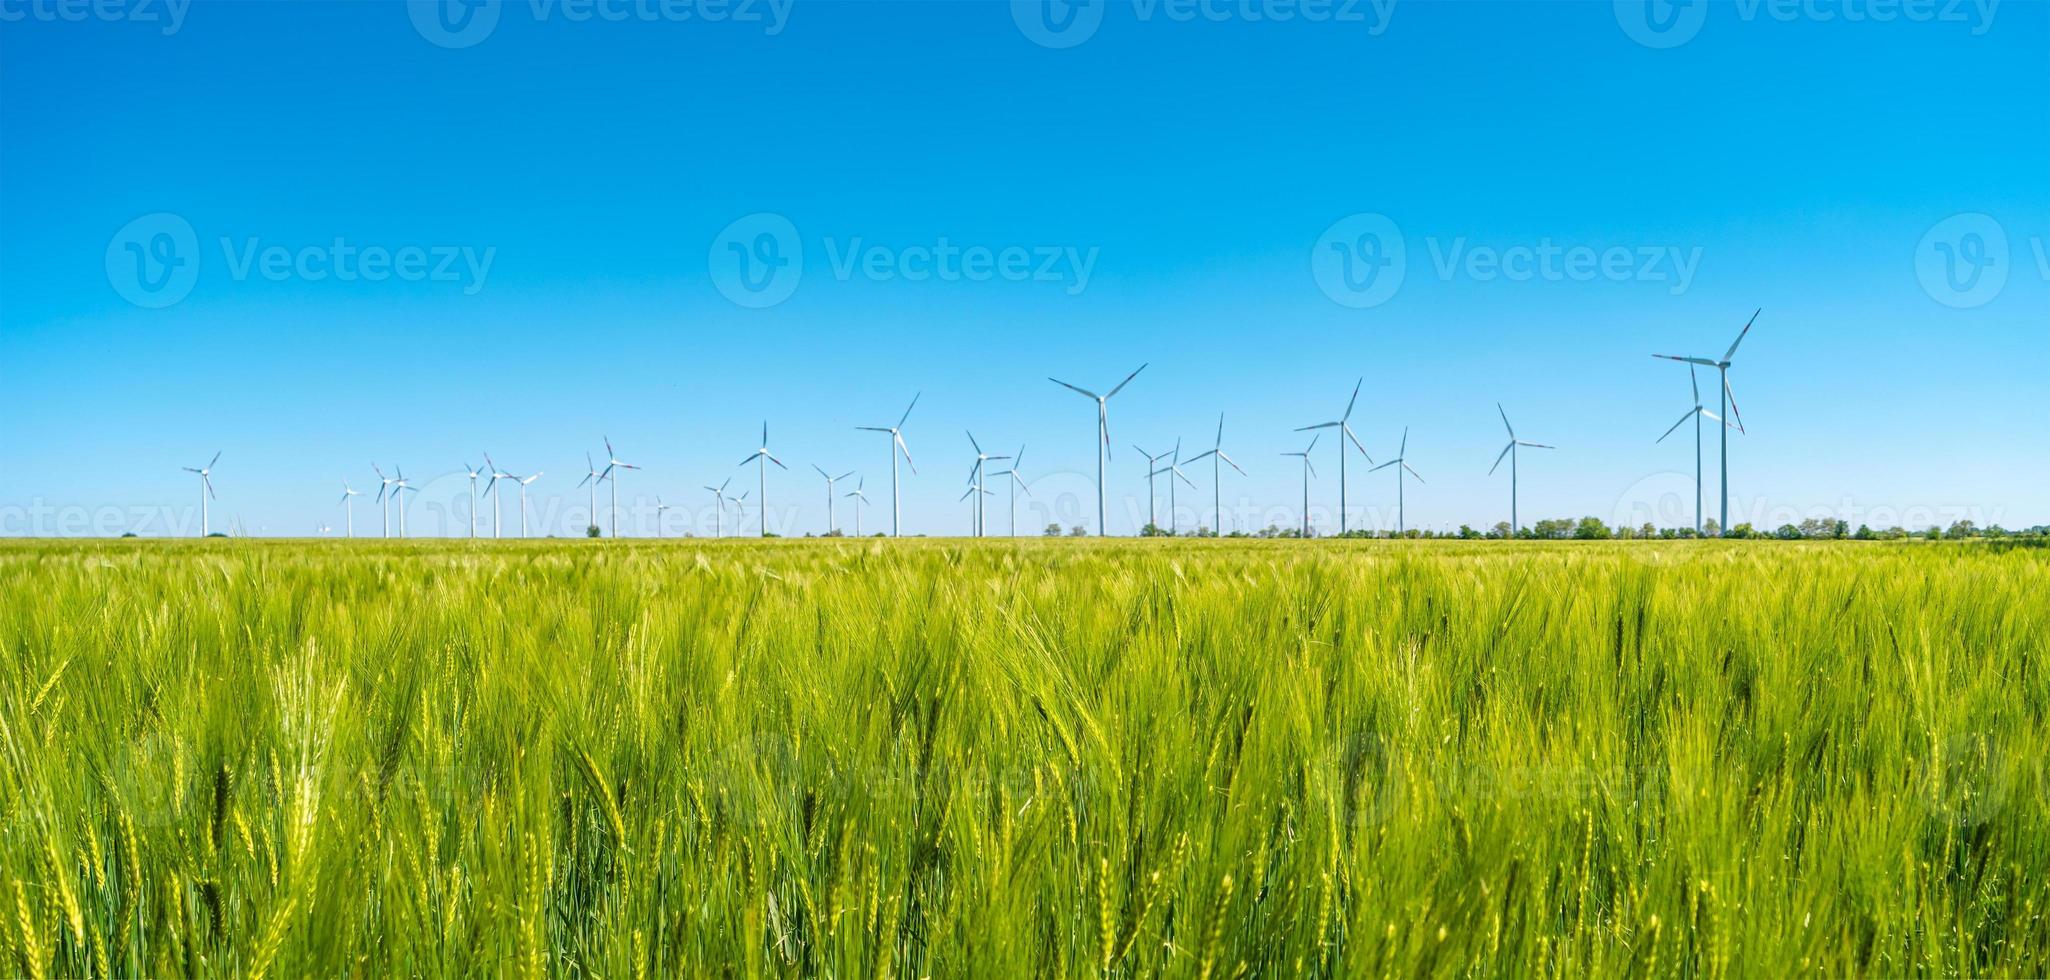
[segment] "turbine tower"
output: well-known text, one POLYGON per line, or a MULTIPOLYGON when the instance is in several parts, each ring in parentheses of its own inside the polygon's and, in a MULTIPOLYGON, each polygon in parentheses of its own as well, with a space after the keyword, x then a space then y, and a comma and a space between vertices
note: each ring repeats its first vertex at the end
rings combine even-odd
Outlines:
POLYGON ((1303 452, 1283 453, 1282 455, 1301 458, 1303 469, 1302 522, 1302 537, 1308 539, 1311 535, 1309 508, 1309 483, 1315 473, 1311 455, 1321 434, 1315 436, 1303 452))
POLYGON ((1339 440, 1340 467, 1339 471, 1340 483, 1339 535, 1343 536, 1347 531, 1347 487, 1346 464, 1348 440, 1371 465, 1374 461, 1349 426, 1349 418, 1356 404, 1358 394, 1363 383, 1363 378, 1358 381, 1344 414, 1339 420, 1298 428, 1297 432, 1328 428, 1339 428, 1341 436, 1339 440))
POLYGON ((215 496, 209 473, 220 457, 221 452, 217 451, 214 457, 205 466, 197 468, 183 467, 185 471, 198 475, 201 481, 200 488, 200 498, 202 506, 202 522, 201 537, 208 537, 210 529, 209 499, 215 496))
POLYGON ((1099 521, 1098 536, 1107 536, 1105 492, 1105 471, 1110 452, 1110 441, 1107 418, 1107 402, 1149 365, 1143 364, 1106 394, 1101 395, 1057 379, 1049 378, 1053 382, 1095 401, 1097 409, 1098 428, 1097 451, 1098 457, 1097 480, 1099 521))
POLYGON ((913 474, 917 472, 900 431, 923 393, 916 394, 896 425, 884 427, 857 427, 858 430, 888 433, 892 440, 891 456, 892 512, 891 536, 900 536, 901 502, 897 463, 900 452, 905 464, 910 467, 913 474))
POLYGON ((400 497, 401 493, 406 491, 419 492, 404 477, 401 469, 395 467, 396 478, 392 482, 391 499, 397 506, 399 518, 399 534, 401 538, 407 537, 405 503, 400 497))
POLYGON ((345 507, 346 517, 347 537, 353 540, 353 496, 363 495, 362 492, 353 490, 345 480, 344 485, 344 494, 341 500, 341 505, 345 507))
POLYGON ((663 521, 667 510, 671 508, 663 502, 658 494, 656 503, 657 521, 656 529, 658 538, 663 537, 663 521))
POLYGON ((1160 471, 1155 468, 1159 460, 1167 458, 1169 454, 1151 454, 1135 443, 1132 448, 1145 458, 1148 481, 1148 526, 1157 529, 1157 492, 1155 488, 1155 480, 1160 471))
POLYGON ((1424 482, 1420 475, 1406 463, 1407 426, 1404 431, 1397 457, 1372 468, 1370 472, 1391 467, 1397 467, 1398 497, 1398 537, 1406 533, 1406 522, 1403 472, 1406 471, 1420 482, 1424 482))
POLYGON ((1246 475, 1244 470, 1221 449, 1221 441, 1224 422, 1224 416, 1221 412, 1216 440, 1214 448, 1187 461, 1194 463, 1206 457, 1213 458, 1213 506, 1215 522, 1213 529, 1218 536, 1224 536, 1221 506, 1221 472, 1220 463, 1230 465, 1242 476, 1246 475))
POLYGON ((730 477, 718 486, 704 485, 703 489, 713 492, 715 504, 715 538, 723 537, 723 513, 727 498, 724 493, 730 482, 730 477))
POLYGON ((1179 468, 1181 440, 1178 438, 1171 456, 1170 465, 1153 475, 1168 474, 1170 490, 1170 527, 1168 531, 1170 536, 1178 535, 1178 503, 1175 479, 1179 479, 1193 489, 1195 485, 1179 468))
POLYGON ((617 516, 618 506, 617 502, 618 478, 614 471, 618 469, 640 469, 636 465, 624 462, 618 458, 609 441, 609 437, 605 437, 604 442, 608 455, 608 466, 602 474, 602 478, 608 478, 612 484, 610 524, 612 537, 617 538, 617 516))
POLYGON ((482 471, 465 462, 464 467, 468 477, 470 493, 469 524, 469 537, 474 540, 477 536, 477 528, 478 478, 482 475, 482 471))
POLYGON ((543 471, 537 471, 534 475, 516 479, 519 489, 520 535, 523 539, 529 536, 528 526, 527 487, 543 475, 543 471))
POLYGON ((764 421, 762 432, 762 447, 743 459, 738 465, 743 467, 752 461, 758 465, 758 482, 760 493, 761 527, 761 536, 765 538, 769 535, 767 529, 766 465, 772 462, 780 468, 787 470, 786 466, 769 451, 767 425, 764 421))
POLYGON ((491 496, 493 503, 493 536, 495 540, 501 538, 501 517, 500 498, 496 487, 499 481, 513 479, 513 475, 497 467, 486 452, 485 455, 491 478, 484 491, 491 496))
POLYGON ((828 504, 828 532, 837 531, 837 524, 835 510, 835 484, 839 481, 853 475, 853 470, 836 477, 831 475, 816 464, 812 464, 815 471, 825 478, 828 504))
POLYGON ((1519 440, 1500 403, 1498 403, 1498 412, 1501 416, 1509 436, 1509 441, 1489 472, 1490 476, 1497 470, 1504 456, 1510 459, 1512 474, 1512 516, 1510 537, 1514 538, 1520 527, 1518 512, 1518 484, 1517 451, 1518 447, 1545 449, 1553 449, 1557 447, 1519 440))
POLYGON ((1017 537, 1016 520, 1016 501, 1018 490, 1023 489, 1028 497, 1031 496, 1029 488, 1022 479, 1018 472, 1024 450, 1023 444, 1011 460, 1012 466, 1008 469, 992 474, 1001 477, 1007 477, 1010 485, 1009 502, 1009 534, 1013 537, 1017 537))
MULTIPOLYGON (((1734 356, 1761 311, 1761 307, 1746 324, 1721 359, 1658 354, 1653 356, 1697 365, 1713 367, 1718 370, 1724 413, 1735 420, 1741 432, 1741 413, 1737 409, 1727 374, 1734 356)), ((1729 425, 1725 424, 1721 431, 1720 502, 1719 536, 1728 534, 1728 437, 1729 425)))
MULTIPOLYGON (((985 464, 989 461, 1010 460, 1009 456, 987 454, 981 448, 970 431, 967 435, 976 454, 969 478, 970 483, 974 488, 987 494, 984 485, 985 464)), ((979 494, 975 499, 974 527, 973 534, 978 537, 983 536, 985 530, 983 496, 979 494)))
POLYGON ((866 478, 863 478, 854 490, 842 496, 855 499, 854 533, 855 537, 860 537, 860 517, 862 507, 868 502, 862 488, 866 478))
POLYGON ((577 486, 587 488, 588 527, 597 527, 595 497, 595 491, 598 483, 603 482, 606 478, 603 472, 597 469, 589 453, 587 451, 587 473, 577 486))

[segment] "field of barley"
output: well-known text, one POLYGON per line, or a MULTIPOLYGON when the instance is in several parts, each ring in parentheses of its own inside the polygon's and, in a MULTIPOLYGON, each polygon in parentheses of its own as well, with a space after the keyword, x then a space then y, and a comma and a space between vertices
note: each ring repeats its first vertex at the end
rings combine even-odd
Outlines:
POLYGON ((837 540, 756 542, 8 542, 0 555, 0 974, 31 976, 1519 977, 2040 976, 2050 972, 2050 551, 1945 544, 837 540))

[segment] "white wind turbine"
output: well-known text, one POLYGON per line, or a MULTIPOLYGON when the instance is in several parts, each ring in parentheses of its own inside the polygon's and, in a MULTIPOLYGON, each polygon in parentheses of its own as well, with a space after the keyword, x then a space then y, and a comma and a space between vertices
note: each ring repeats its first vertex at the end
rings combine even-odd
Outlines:
POLYGON ((1001 477, 1007 477, 1010 485, 1009 500, 1009 534, 1013 537, 1017 537, 1016 518, 1016 501, 1018 490, 1023 489, 1028 497, 1031 496, 1029 488, 1017 471, 1021 464, 1025 445, 1021 444, 1021 448, 1011 459, 1011 468, 992 474, 1001 477))
POLYGON ((383 524, 383 537, 388 539, 391 535, 390 506, 390 500, 396 498, 396 492, 391 489, 398 481, 383 474, 380 467, 373 463, 373 469, 377 474, 381 484, 376 499, 381 508, 383 524))
POLYGON ((855 499, 854 534, 857 538, 861 535, 860 525, 861 508, 868 502, 863 490, 864 478, 856 483, 858 487, 842 496, 855 499))
POLYGON ((812 464, 815 471, 825 478, 828 504, 828 532, 837 531, 837 523, 835 509, 835 484, 839 481, 853 475, 853 470, 836 477, 831 475, 816 464, 812 464))
POLYGON ((497 467, 486 452, 485 455, 490 478, 485 489, 486 493, 491 496, 493 504, 493 536, 495 540, 501 538, 501 517, 500 498, 496 488, 499 481, 513 479, 513 475, 497 467))
POLYGON ((891 453, 892 517, 891 535, 900 537, 901 502, 897 463, 900 452, 905 464, 910 467, 913 474, 918 474, 902 435, 901 430, 922 394, 918 392, 895 426, 881 427, 856 427, 861 431, 873 431, 890 434, 892 441, 891 453))
POLYGON ((1169 475, 1170 496, 1170 525, 1168 532, 1170 536, 1178 535, 1178 500, 1175 480, 1179 479, 1193 489, 1195 486, 1185 473, 1179 469, 1181 440, 1178 438, 1168 467, 1164 468, 1154 475, 1165 474, 1169 475))
POLYGON ((656 523, 657 538, 663 537, 663 523, 667 510, 671 508, 663 502, 658 494, 656 501, 657 525, 656 523))
POLYGON ((1518 492, 1517 452, 1518 447, 1553 449, 1557 447, 1519 440, 1499 402, 1497 411, 1501 416, 1509 436, 1509 441, 1489 472, 1491 476, 1497 469, 1505 456, 1510 459, 1512 471, 1512 516, 1510 537, 1514 537, 1520 528, 1517 510, 1518 504, 1517 498, 1518 492))
MULTIPOLYGON (((744 524, 745 502, 750 492, 744 491, 740 496, 729 496, 725 498, 736 510, 737 528, 744 524)), ((766 516, 764 511, 764 522, 766 516)))
POLYGON ((478 490, 477 481, 484 472, 465 462, 464 467, 468 478, 470 494, 470 504, 468 517, 469 523, 469 537, 474 540, 478 535, 477 525, 478 521, 477 505, 478 501, 478 490))
MULTIPOLYGON (((1741 412, 1737 410, 1727 373, 1735 353, 1763 308, 1759 308, 1746 324, 1721 359, 1715 359, 1661 354, 1654 356, 1696 365, 1713 367, 1718 369, 1724 412, 1735 421, 1741 431, 1741 412)), ((1729 425, 1725 424, 1721 430, 1720 503, 1719 536, 1728 534, 1728 437, 1729 425)))
POLYGON ((1302 526, 1302 537, 1306 539, 1311 537, 1311 530, 1309 504, 1309 483, 1315 473, 1311 455, 1321 434, 1317 434, 1305 450, 1300 452, 1285 453, 1281 455, 1301 458, 1303 469, 1302 526))
POLYGON ((1098 536, 1107 536, 1105 471, 1110 452, 1110 438, 1107 419, 1107 402, 1149 365, 1143 364, 1103 396, 1055 378, 1049 380, 1095 401, 1097 409, 1098 429, 1097 447, 1098 457, 1097 480, 1099 521, 1098 536))
POLYGON ((218 450, 214 457, 205 466, 197 468, 183 467, 185 471, 198 475, 201 481, 200 490, 200 498, 202 506, 202 524, 201 537, 207 537, 210 531, 210 516, 209 499, 215 496, 210 479, 211 470, 221 456, 218 450))
POLYGON ((960 499, 967 501, 970 497, 974 498, 971 508, 971 530, 974 536, 981 536, 980 527, 982 516, 984 498, 995 495, 972 481, 960 499))
POLYGON ((353 496, 365 495, 359 491, 354 491, 345 480, 344 485, 344 494, 340 501, 346 512, 346 518, 347 536, 353 540, 353 496))
POLYGON ((986 462, 1009 460, 1009 456, 988 454, 981 449, 970 431, 967 435, 976 453, 976 457, 969 476, 970 485, 983 493, 975 497, 974 528, 973 535, 979 537, 985 534, 984 505, 984 496, 991 495, 985 490, 984 478, 986 462))
MULTIPOLYGON (((1661 443, 1682 425, 1691 419, 1695 422, 1696 460, 1696 485, 1695 532, 1698 537, 1703 530, 1703 490, 1701 418, 1706 417, 1728 426, 1721 417, 1707 410, 1701 401, 1696 367, 1690 363, 1689 370, 1695 405, 1654 443, 1661 443)), ((1741 434, 1743 430, 1740 424, 1737 429, 1741 434)))
POLYGON ((1160 460, 1167 458, 1169 454, 1151 454, 1135 443, 1132 448, 1145 458, 1147 475, 1148 499, 1148 526, 1157 529, 1157 492, 1155 488, 1155 480, 1160 472, 1156 467, 1160 460))
POLYGON ((636 465, 624 462, 618 458, 609 441, 609 437, 605 437, 604 442, 608 455, 608 466, 602 474, 602 478, 608 478, 612 484, 610 524, 612 537, 617 538, 617 515, 618 509, 617 496, 619 479, 614 470, 619 469, 640 469, 636 465))
POLYGON ((758 465, 759 506, 761 514, 761 537, 768 537, 767 526, 766 465, 772 462, 780 468, 787 470, 786 466, 769 451, 767 425, 764 421, 762 432, 762 447, 745 457, 738 465, 743 467, 752 461, 758 465))
POLYGON ((1213 527, 1216 534, 1223 537, 1224 532, 1221 507, 1221 473, 1220 462, 1230 465, 1242 476, 1246 475, 1244 470, 1221 449, 1221 441, 1224 422, 1224 416, 1221 412, 1216 440, 1213 449, 1192 458, 1189 462, 1196 462, 1206 457, 1213 458, 1213 506, 1215 523, 1213 527))
POLYGON ((598 469, 587 451, 587 475, 579 482, 578 487, 587 487, 588 527, 597 527, 595 498, 595 491, 598 484, 605 481, 605 474, 598 469))
POLYGON ((730 478, 718 486, 704 485, 703 489, 713 492, 715 505, 715 538, 723 536, 723 514, 727 499, 724 492, 730 483, 730 478))
POLYGON ((1372 465, 1374 461, 1349 426, 1349 418, 1356 404, 1358 394, 1363 383, 1363 378, 1358 381, 1344 414, 1339 420, 1298 428, 1297 432, 1328 428, 1336 428, 1340 430, 1339 448, 1340 452, 1340 490, 1339 533, 1342 537, 1348 531, 1347 508, 1347 487, 1346 464, 1348 441, 1372 465))
POLYGON ((1406 531, 1406 521, 1403 472, 1406 471, 1420 482, 1424 482, 1422 477, 1406 463, 1407 426, 1404 431, 1397 457, 1374 467, 1370 472, 1391 467, 1397 467, 1398 496, 1398 537, 1406 531))
POLYGON ((402 492, 410 491, 417 494, 418 490, 409 483, 403 475, 402 469, 395 468, 396 478, 392 481, 391 490, 391 500, 396 504, 399 517, 399 536, 403 538, 407 537, 406 522, 406 510, 405 503, 400 496, 402 492))
POLYGON ((528 513, 527 500, 527 487, 544 475, 542 471, 538 471, 534 474, 517 480, 519 491, 520 537, 524 538, 529 537, 527 517, 528 513))

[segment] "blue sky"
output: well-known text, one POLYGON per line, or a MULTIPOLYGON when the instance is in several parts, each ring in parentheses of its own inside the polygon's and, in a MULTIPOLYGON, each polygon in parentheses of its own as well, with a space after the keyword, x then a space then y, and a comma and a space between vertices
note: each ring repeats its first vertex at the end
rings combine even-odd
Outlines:
MULTIPOLYGON (((192 466, 221 450, 213 522, 274 535, 342 527, 341 482, 375 491, 374 461, 426 487, 410 512, 414 533, 466 532, 464 461, 531 473, 536 532, 573 533, 584 523, 583 455, 606 435, 639 470, 620 487, 634 533, 653 534, 658 493, 668 534, 710 531, 709 482, 754 485, 736 464, 771 426, 771 528, 796 535, 826 526, 822 466, 866 479, 868 532, 888 519, 886 439, 851 427, 890 423, 918 390, 904 500, 907 533, 962 534, 970 429, 994 453, 1027 445, 1020 524, 1094 522, 1094 408, 1045 378, 1106 387, 1144 361, 1152 366, 1111 403, 1110 531, 1129 534, 1146 512, 1138 444, 1201 452, 1226 412, 1225 447, 1250 473, 1224 481, 1233 526, 1298 520, 1300 426, 1334 417, 1363 376, 1354 426, 1378 461, 1410 430, 1410 526, 1486 525, 1508 517, 1499 399, 1527 438, 1561 448, 1523 456, 1521 515, 1692 520, 1692 440, 1652 441, 1691 405, 1684 371, 1650 352, 1720 354, 1755 307, 1765 308, 1732 373, 1749 433, 1732 439, 1732 511, 1768 523, 1828 513, 1877 524, 2050 522, 2045 236, 2050 234, 2050 13, 2031 4, 1718 3, 1670 8, 1611 2, 1335 4, 1277 23, 1292 4, 1099 1, 1062 35, 1046 33, 1038 5, 1001 2, 501 3, 450 35, 433 9, 392 2, 128 2, 114 19, 70 19, 54 4, 0 1, 0 535, 195 532, 192 466), (1401 242, 1400 272, 1355 292, 1335 262, 1390 256, 1401 242), (750 292, 740 254, 794 261, 766 292, 750 292)), ((1352 460, 1348 497, 1353 526, 1393 525, 1395 484, 1352 460)), ((1328 437, 1319 445, 1312 519, 1336 528, 1337 455, 1328 437)), ((1183 526, 1210 520, 1207 462, 1180 493, 1183 526)), ((358 533, 379 530, 367 497, 355 510, 358 533)))

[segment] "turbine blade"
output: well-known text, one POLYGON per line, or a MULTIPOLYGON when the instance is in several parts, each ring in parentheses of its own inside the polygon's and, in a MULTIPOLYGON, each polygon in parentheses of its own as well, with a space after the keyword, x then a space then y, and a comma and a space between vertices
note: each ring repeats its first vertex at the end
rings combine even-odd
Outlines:
POLYGON ((780 468, 787 470, 788 468, 778 459, 774 455, 769 453, 765 450, 763 454, 769 461, 774 463, 780 468))
POLYGON ((1348 403, 1347 408, 1340 421, 1349 421, 1350 415, 1354 409, 1360 389, 1363 384, 1363 377, 1356 382, 1356 386, 1348 403))
POLYGON ((907 465, 911 467, 914 476, 917 472, 907 446, 900 433, 894 437, 896 447, 902 454, 907 465))
POLYGON ((1697 408, 1691 409, 1685 414, 1671 427, 1655 441, 1655 444, 1661 443, 1675 431, 1692 418, 1701 410, 1697 408))
POLYGON ((821 476, 831 481, 832 477, 815 463, 814 464, 810 464, 821 476))
POLYGON ((1099 398, 1096 394, 1090 391, 1057 379, 1049 377, 1049 380, 1053 382, 1092 399, 1099 398))
POLYGON ((1746 431, 1733 391, 1730 386, 1726 376, 1723 383, 1726 396, 1729 400, 1730 414, 1740 433, 1745 433, 1746 431))
POLYGON ((602 437, 609 458, 616 457, 616 453, 609 441, 609 436, 602 437))
POLYGON ((1307 448, 1306 446, 1305 455, 1306 455, 1312 450, 1321 438, 1321 432, 1320 434, 1315 435, 1307 448))
POLYGON ((1702 403, 1698 383, 1698 371, 1696 366, 1689 364, 1690 383, 1693 393, 1693 397, 1694 403, 1698 406, 1702 403))
POLYGON ((1107 399, 1114 396, 1142 372, 1149 364, 1142 363, 1140 367, 1135 370, 1103 397, 1107 399))
POLYGON ((878 427, 859 426, 855 427, 858 431, 872 431, 888 433, 892 432, 892 429, 885 427, 878 427))
POLYGON ((222 451, 217 451, 215 455, 205 468, 209 470, 217 463, 222 454, 222 451))
POLYGON ((1224 423, 1224 413, 1220 413, 1215 444, 1213 448, 1217 448, 1221 447, 1221 442, 1224 423))
POLYGON ((1408 471, 1411 475, 1421 483, 1426 481, 1418 473, 1405 462, 1402 464, 1404 469, 1408 471))
POLYGON ((1507 457, 1516 444, 1513 440, 1499 455, 1489 472, 1490 475, 1497 471, 1502 460, 1507 457))
POLYGON ((1733 359, 1734 355, 1754 323, 1758 315, 1763 311, 1759 308, 1747 323, 1726 353, 1722 360, 1727 362, 1733 359))
POLYGON ((854 471, 849 471, 840 475, 840 476, 831 478, 833 482, 838 482, 854 475, 854 471))
POLYGON ((918 402, 919 398, 922 397, 922 391, 915 393, 914 397, 901 417, 897 428, 901 429, 918 402))
POLYGON ((1292 430, 1297 432, 1317 430, 1336 427, 1343 423, 1339 421, 1318 424, 1302 427, 1292 430))
POLYGON ((1304 464, 1312 476, 1314 477, 1318 475, 1313 463, 1306 453, 1304 459, 1304 464))
POLYGON ((1377 472, 1388 467, 1401 464, 1401 460, 1397 459, 1371 467, 1368 473, 1377 472))
POLYGON ((1506 412, 1498 401, 1498 414, 1500 414, 1505 426, 1513 441, 1515 437, 1513 427, 1507 418, 1506 412))
POLYGON ((1341 424, 1341 429, 1346 438, 1350 440, 1352 444, 1368 461, 1371 465, 1373 459, 1364 446, 1349 427, 1349 425, 1341 424))
POLYGON ((979 457, 983 452, 980 448, 979 443, 976 441, 971 432, 966 432, 967 436, 971 443, 971 445, 975 450, 979 457))
POLYGON ((1545 444, 1539 444, 1531 442, 1520 442, 1517 444, 1529 448, 1556 449, 1557 447, 1545 444))
POLYGON ((1233 460, 1227 455, 1220 450, 1218 453, 1219 458, 1229 465, 1241 475, 1247 475, 1245 471, 1233 460))
POLYGON ((1214 455, 1219 455, 1218 450, 1214 449, 1192 457, 1184 461, 1193 463, 1214 455))
POLYGON ((1697 357, 1660 354, 1653 354, 1654 357, 1696 365, 1711 367, 1719 367, 1718 363, 1709 359, 1697 357))
POLYGON ((1408 427, 1405 427, 1398 454, 1398 458, 1406 457, 1406 446, 1408 427))

